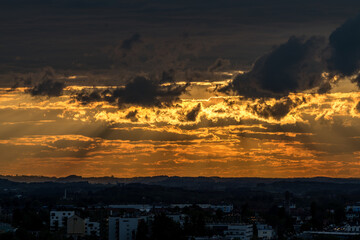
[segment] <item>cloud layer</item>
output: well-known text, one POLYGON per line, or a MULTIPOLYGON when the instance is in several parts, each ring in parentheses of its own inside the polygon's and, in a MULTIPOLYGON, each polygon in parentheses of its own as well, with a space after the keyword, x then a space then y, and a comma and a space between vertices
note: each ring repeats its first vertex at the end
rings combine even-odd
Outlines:
POLYGON ((113 89, 108 89, 101 91, 96 89, 89 92, 87 91, 83 91, 75 95, 75 99, 83 104, 88 104, 94 102, 102 102, 114 103, 120 106, 125 104, 129 104, 143 106, 164 106, 172 104, 174 102, 179 100, 179 96, 185 92, 188 85, 186 84, 182 86, 174 84, 165 85, 165 86, 160 83, 160 81, 152 80, 145 77, 137 77, 128 83, 124 87, 120 87, 113 89))
POLYGON ((223 89, 223 91, 231 89, 240 95, 248 97, 270 97, 285 96, 292 92, 300 92, 318 86, 324 82, 321 76, 323 70, 320 53, 324 40, 320 38, 314 38, 306 39, 295 37, 291 37, 286 43, 279 46, 269 53, 259 58, 249 72, 239 75, 232 81, 228 87, 223 89))
MULTIPOLYGON (((187 87, 192 90, 185 95, 179 96, 180 100, 169 106, 126 104, 120 110, 116 104, 110 104, 106 101, 96 104, 80 104, 72 99, 73 93, 79 86, 65 88, 63 96, 59 98, 35 98, 25 93, 23 87, 7 93, 6 89, 0 91, 0 113, 3 117, 0 121, 0 149, 2 153, 1 174, 29 174, 62 176, 72 174, 91 176, 113 175, 118 176, 170 175, 193 176, 243 176, 282 177, 327 176, 358 177, 360 167, 358 163, 360 150, 360 117, 359 106, 360 96, 358 92, 343 93, 311 94, 297 93, 278 99, 271 98, 263 99, 240 98, 236 96, 200 96, 198 92, 203 91, 203 84, 200 82, 187 87)), ((105 88, 98 88, 100 99, 105 88)), ((217 83, 207 84, 207 88, 214 88, 217 83)))
POLYGON ((259 58, 254 64, 250 71, 235 77, 228 86, 219 90, 227 93, 231 90, 239 95, 247 97, 281 97, 289 94, 317 88, 319 93, 325 93, 331 91, 331 86, 330 81, 332 76, 338 75, 343 76, 349 76, 356 75, 353 79, 359 86, 360 54, 360 15, 355 18, 350 19, 338 28, 330 35, 328 44, 326 46, 324 39, 317 37, 313 37, 306 39, 303 37, 291 37, 286 43, 282 44, 275 48, 269 53, 259 58), (327 71, 330 75, 324 75, 327 71))
MULTIPOLYGON (((360 14, 357 17, 347 20, 343 25, 338 28, 330 35, 329 40, 329 44, 330 56, 327 61, 330 71, 344 76, 359 75, 360 65, 360 14)), ((360 88, 360 80, 358 76, 354 80, 360 88)))

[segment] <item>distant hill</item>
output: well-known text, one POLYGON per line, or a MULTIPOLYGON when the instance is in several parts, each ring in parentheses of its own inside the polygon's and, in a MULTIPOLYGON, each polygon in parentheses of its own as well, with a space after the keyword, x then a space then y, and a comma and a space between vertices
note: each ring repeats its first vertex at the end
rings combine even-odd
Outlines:
POLYGON ((219 190, 245 188, 265 187, 266 186, 272 185, 272 187, 283 188, 284 186, 297 185, 303 185, 311 187, 311 183, 315 184, 316 186, 329 184, 331 185, 335 184, 360 185, 360 179, 356 178, 331 178, 325 177, 303 178, 232 178, 210 177, 191 177, 165 176, 143 177, 126 178, 106 177, 89 177, 87 178, 75 175, 71 175, 66 177, 60 177, 28 176, 10 176, 0 175, 0 179, 8 180, 13 182, 30 183, 52 182, 57 183, 73 183, 86 182, 92 184, 112 184, 110 185, 123 184, 138 183, 142 184, 181 188, 193 190, 219 190))
POLYGON ((294 199, 300 199, 297 203, 305 205, 314 200, 326 198, 335 201, 358 202, 360 198, 360 179, 344 179, 317 177, 313 178, 297 178, 287 179, 265 178, 231 178, 209 177, 170 177, 166 176, 125 178, 102 177, 98 178, 86 178, 74 175, 62 178, 35 176, 0 176, 0 199, 9 202, 17 201, 17 205, 36 200, 50 205, 59 204, 75 204, 83 206, 95 204, 110 204, 143 203, 151 204, 166 203, 212 203, 216 204, 229 203, 239 204, 250 203, 258 209, 263 208, 265 203, 269 205, 282 203, 286 192, 290 193, 294 199), (66 191, 67 198, 63 199, 66 191))

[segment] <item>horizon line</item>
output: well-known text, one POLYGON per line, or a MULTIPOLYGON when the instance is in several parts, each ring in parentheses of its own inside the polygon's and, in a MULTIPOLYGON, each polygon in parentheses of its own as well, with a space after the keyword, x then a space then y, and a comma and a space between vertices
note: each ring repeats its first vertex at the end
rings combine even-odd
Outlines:
POLYGON ((124 179, 145 178, 153 178, 160 177, 175 178, 173 177, 182 178, 211 178, 232 179, 248 179, 252 178, 261 179, 311 179, 318 178, 339 179, 360 179, 360 177, 336 177, 324 176, 318 175, 320 176, 304 177, 243 177, 245 176, 237 177, 232 177, 210 176, 188 176, 168 175, 164 175, 142 176, 125 177, 107 176, 94 176, 86 177, 79 175, 75 175, 73 174, 65 176, 56 176, 34 175, 17 175, 19 174, 12 175, 8 175, 0 174, 0 178, 3 177, 29 177, 50 178, 60 179, 62 178, 77 177, 85 179, 88 178, 93 178, 97 179, 104 178, 124 179))

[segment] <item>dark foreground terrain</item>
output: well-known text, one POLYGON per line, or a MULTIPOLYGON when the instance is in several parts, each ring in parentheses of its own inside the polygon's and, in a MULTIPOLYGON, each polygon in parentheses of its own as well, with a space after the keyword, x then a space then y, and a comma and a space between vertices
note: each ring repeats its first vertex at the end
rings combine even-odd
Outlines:
MULTIPOLYGON (((164 221, 171 220, 164 218, 159 218, 159 214, 182 214, 194 220, 188 227, 177 228, 181 236, 201 236, 213 234, 205 227, 212 222, 239 222, 256 226, 261 223, 273 229, 277 239, 303 239, 301 234, 311 231, 341 231, 347 226, 358 226, 360 221, 359 213, 349 212, 348 206, 356 206, 360 200, 360 179, 310 178, 288 179, 200 177, 196 178, 184 177, 169 177, 165 176, 133 178, 127 179, 110 177, 96 178, 84 178, 77 176, 58 178, 27 176, 0 176, 0 223, 11 227, 16 234, 0 229, 0 239, 67 239, 65 233, 50 231, 50 211, 57 211, 70 210, 76 211, 78 215, 94 219, 101 224, 101 234, 89 239, 108 239, 108 218, 115 215, 121 216, 128 215, 145 216, 136 206, 153 206, 151 210, 145 214, 149 218, 164 221), (223 212, 218 209, 206 209, 194 205, 207 204, 213 206, 233 206, 232 212, 223 212), (114 211, 112 205, 127 205, 123 209, 114 211), (186 208, 169 208, 175 204, 187 204, 186 208)), ((151 231, 142 239, 163 239, 154 237, 151 231)), ((331 237, 320 236, 320 238, 313 237, 312 239, 338 239, 331 237)), ((252 239, 256 239, 255 229, 252 239)), ((348 239, 357 239, 355 235, 348 239)))

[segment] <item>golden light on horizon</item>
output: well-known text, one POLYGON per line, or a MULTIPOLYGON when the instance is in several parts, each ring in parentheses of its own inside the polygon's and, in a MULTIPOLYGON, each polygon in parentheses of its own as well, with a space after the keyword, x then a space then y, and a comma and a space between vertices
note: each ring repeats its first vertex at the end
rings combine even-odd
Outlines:
POLYGON ((360 113, 356 107, 360 99, 360 92, 335 92, 327 94, 295 93, 281 99, 247 99, 236 96, 216 95, 211 91, 215 83, 192 83, 189 93, 182 95, 179 101, 168 107, 150 107, 127 105, 120 108, 116 105, 105 102, 96 102, 84 105, 74 100, 72 96, 73 92, 94 88, 83 86, 70 86, 66 88, 63 96, 50 98, 46 97, 32 97, 25 93, 25 87, 11 92, 8 88, 0 90, 0 108, 3 118, 0 123, 0 150, 4 153, 0 161, 1 169, 0 174, 15 174, 57 176, 64 176, 72 174, 87 176, 108 176, 113 175, 118 177, 151 176, 157 175, 247 177, 308 177, 313 176, 360 177, 359 153, 360 113))

